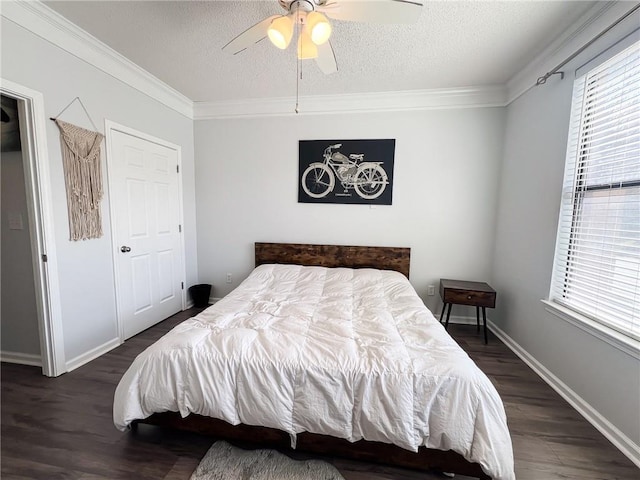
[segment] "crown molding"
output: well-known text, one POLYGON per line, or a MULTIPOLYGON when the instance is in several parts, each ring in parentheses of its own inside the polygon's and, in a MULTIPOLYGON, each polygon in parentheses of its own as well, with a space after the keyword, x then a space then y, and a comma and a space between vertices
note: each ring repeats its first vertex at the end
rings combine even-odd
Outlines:
POLYGON ((188 98, 106 45, 102 42, 39 1, 1 0, 0 12, 2 16, 120 81, 139 91, 181 114, 191 119, 193 118, 193 102, 188 98))
MULTIPOLYGON (((537 79, 553 69, 565 59, 574 53, 615 22, 631 9, 635 2, 621 1, 598 2, 590 9, 563 34, 554 41, 538 55, 522 70, 511 78, 506 84, 507 92, 507 104, 511 103, 532 88, 536 83, 537 79)), ((626 21, 630 21, 629 17, 626 21)))
MULTIPOLYGON (((468 87, 460 88, 350 94, 305 96, 299 99, 299 115, 314 114, 329 114, 444 109, 492 107, 501 107, 506 105, 506 88, 502 86, 488 86, 484 87, 468 87)), ((228 101, 194 102, 194 120, 242 117, 283 116, 297 115, 295 111, 296 101, 294 97, 282 97, 265 99, 247 99, 228 101)))

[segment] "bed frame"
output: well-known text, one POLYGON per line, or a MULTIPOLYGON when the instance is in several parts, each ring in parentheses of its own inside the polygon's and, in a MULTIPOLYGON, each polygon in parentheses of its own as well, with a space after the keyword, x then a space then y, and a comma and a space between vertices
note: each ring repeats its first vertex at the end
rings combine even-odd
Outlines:
MULTIPOLYGON (((353 443, 338 438, 304 432, 297 436, 296 452, 328 455, 424 471, 436 470, 470 476, 485 480, 490 480, 489 476, 483 472, 479 464, 470 462, 457 453, 420 447, 419 452, 412 452, 393 445, 363 440, 353 443)), ((373 268, 398 271, 409 277, 410 248, 344 246, 277 243, 256 243, 255 245, 255 266, 270 263, 295 264, 332 267, 373 268)), ((251 445, 275 448, 285 452, 290 449, 290 436, 285 432, 271 428, 243 425, 234 426, 220 420, 193 414, 183 419, 177 412, 155 413, 146 419, 134 422, 134 427, 140 423, 184 430, 251 445)))

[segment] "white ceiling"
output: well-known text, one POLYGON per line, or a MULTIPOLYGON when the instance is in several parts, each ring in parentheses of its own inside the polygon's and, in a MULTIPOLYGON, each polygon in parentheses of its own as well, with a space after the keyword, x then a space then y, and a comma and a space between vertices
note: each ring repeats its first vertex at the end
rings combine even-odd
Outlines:
MULTIPOLYGON (((597 2, 575 1, 427 1, 416 23, 409 25, 376 25, 332 20, 333 32, 331 39, 340 71, 330 76, 323 75, 313 61, 304 61, 299 95, 310 95, 381 92, 474 86, 503 85, 523 68, 568 27, 597 2)), ((294 96, 296 87, 295 49, 278 50, 266 39, 236 56, 223 53, 220 48, 238 34, 267 16, 284 12, 275 0, 251 1, 46 1, 47 5, 106 44, 194 101, 217 101, 294 96)))

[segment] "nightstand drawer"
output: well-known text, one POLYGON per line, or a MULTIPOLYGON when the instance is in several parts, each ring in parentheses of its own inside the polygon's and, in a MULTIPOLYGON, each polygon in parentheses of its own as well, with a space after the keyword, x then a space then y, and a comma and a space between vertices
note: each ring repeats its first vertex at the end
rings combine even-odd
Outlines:
POLYGON ((451 303, 455 304, 494 308, 495 304, 496 296, 495 292, 484 292, 478 291, 460 290, 445 288, 441 295, 445 303, 451 303))

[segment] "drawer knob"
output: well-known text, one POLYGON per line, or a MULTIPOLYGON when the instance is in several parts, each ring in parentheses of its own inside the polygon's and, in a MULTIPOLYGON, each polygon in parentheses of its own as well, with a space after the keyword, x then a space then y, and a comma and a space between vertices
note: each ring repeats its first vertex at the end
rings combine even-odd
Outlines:
POLYGON ((470 300, 472 297, 471 295, 470 295, 466 298, 470 300))

